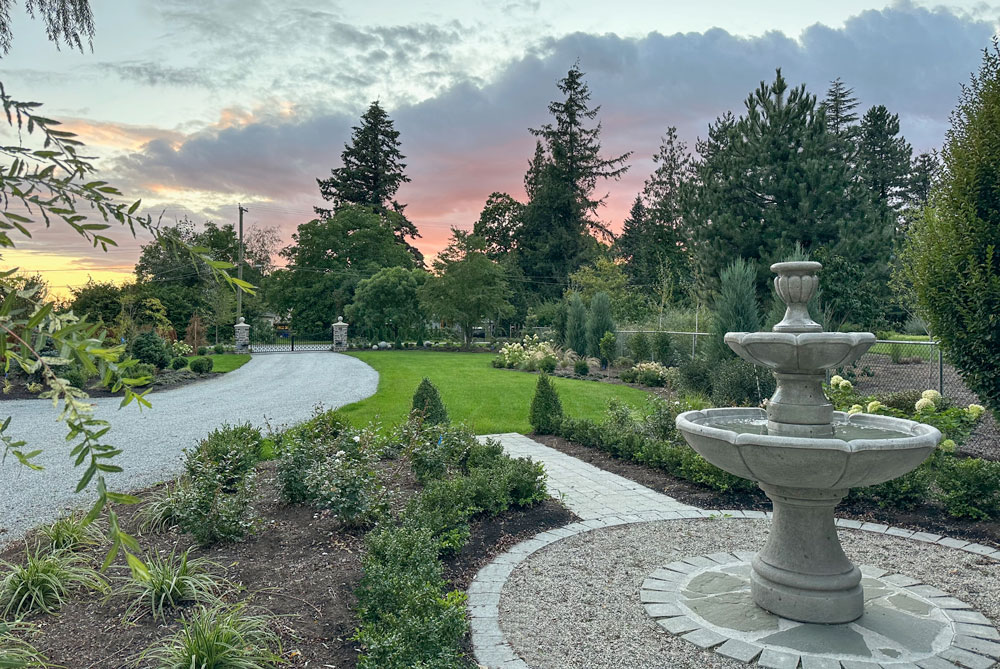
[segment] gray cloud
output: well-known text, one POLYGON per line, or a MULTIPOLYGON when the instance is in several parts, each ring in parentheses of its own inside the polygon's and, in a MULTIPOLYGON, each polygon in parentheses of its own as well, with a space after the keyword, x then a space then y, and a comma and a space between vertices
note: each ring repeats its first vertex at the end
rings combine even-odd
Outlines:
MULTIPOLYGON (((655 32, 637 40, 608 35, 575 34, 542 42, 485 84, 477 85, 461 73, 436 66, 412 76, 449 84, 447 89, 422 102, 389 104, 408 159, 411 181, 400 194, 414 220, 427 225, 472 222, 487 195, 494 190, 517 191, 534 143, 526 129, 547 122, 547 103, 559 96, 555 84, 578 58, 592 93, 592 103, 601 105, 606 154, 635 150, 634 167, 620 185, 613 185, 606 217, 621 221, 633 196, 652 166, 650 159, 666 127, 674 124, 690 146, 717 116, 729 110, 739 113, 746 95, 780 66, 791 84, 803 83, 821 98, 831 80, 839 76, 856 91, 863 108, 882 103, 901 116, 903 132, 919 151, 939 146, 961 85, 976 68, 994 30, 991 24, 941 9, 929 10, 902 4, 880 11, 867 11, 847 21, 842 29, 813 25, 796 40, 775 32, 747 39, 717 29, 696 33, 666 35, 655 32)), ((195 134, 178 148, 157 141, 118 161, 116 171, 122 178, 194 189, 257 194, 274 199, 319 200, 314 178, 328 175, 370 97, 353 101, 351 112, 329 112, 318 104, 303 107, 298 116, 265 118, 245 126, 195 134)), ((386 41, 411 39, 422 44, 422 57, 429 62, 447 58, 431 46, 431 35, 448 40, 452 30, 370 30, 352 38, 375 46, 363 57, 391 62, 394 56, 386 41)), ((379 73, 363 74, 322 61, 300 77, 311 85, 372 87, 379 73)))

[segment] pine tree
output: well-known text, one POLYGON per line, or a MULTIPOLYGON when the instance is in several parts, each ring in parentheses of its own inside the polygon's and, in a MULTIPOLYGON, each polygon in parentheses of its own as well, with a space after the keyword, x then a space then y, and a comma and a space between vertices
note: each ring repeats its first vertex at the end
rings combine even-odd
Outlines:
POLYGON ((574 292, 570 298, 566 328, 566 345, 580 356, 586 356, 588 348, 587 311, 582 298, 579 294, 574 292))
POLYGON ((668 280, 676 287, 689 280, 687 253, 687 235, 683 213, 687 203, 685 199, 692 177, 692 160, 685 143, 678 139, 676 127, 669 127, 653 160, 657 166, 652 175, 645 181, 643 193, 646 208, 635 283, 649 283, 655 278, 661 281, 668 280))
POLYGON ((936 150, 921 153, 912 159, 907 187, 907 198, 909 206, 916 209, 921 209, 929 204, 932 190, 941 170, 941 164, 939 156, 936 150))
POLYGON ((424 377, 414 393, 412 400, 411 413, 422 417, 424 424, 433 425, 447 423, 449 419, 437 388, 428 378, 424 377))
POLYGON ((912 149, 906 139, 900 135, 899 116, 891 113, 881 104, 868 109, 862 120, 858 130, 857 170, 859 180, 875 203, 883 210, 896 210, 901 206, 906 196, 910 172, 912 149))
POLYGON ((605 292, 598 292, 592 297, 588 325, 588 336, 589 352, 592 357, 601 357, 600 344, 602 337, 608 332, 614 333, 616 330, 611 311, 611 303, 609 295, 605 292))
POLYGON ((879 223, 864 206, 866 202, 852 182, 849 165, 838 151, 835 137, 827 130, 825 115, 817 109, 815 97, 807 93, 803 85, 790 90, 779 70, 773 83, 763 83, 746 99, 746 112, 742 117, 722 116, 709 128, 708 139, 699 142, 696 176, 699 183, 688 214, 702 293, 707 296, 717 291, 720 272, 736 257, 759 259, 756 282, 759 297, 771 293, 768 266, 788 253, 800 242, 807 252, 824 246, 839 250, 846 244, 852 245, 843 255, 856 263, 869 263, 889 253, 879 241, 879 223))
POLYGON ((332 203, 332 209, 316 208, 317 214, 326 217, 346 206, 360 205, 370 209, 392 223, 397 239, 408 246, 419 262, 423 257, 405 240, 420 236, 414 224, 404 216, 405 206, 394 199, 399 187, 410 180, 405 174, 405 157, 400 150, 399 132, 395 130, 392 120, 376 99, 361 117, 361 125, 352 127, 352 139, 341 154, 342 166, 331 170, 331 178, 317 181, 322 197, 332 203))

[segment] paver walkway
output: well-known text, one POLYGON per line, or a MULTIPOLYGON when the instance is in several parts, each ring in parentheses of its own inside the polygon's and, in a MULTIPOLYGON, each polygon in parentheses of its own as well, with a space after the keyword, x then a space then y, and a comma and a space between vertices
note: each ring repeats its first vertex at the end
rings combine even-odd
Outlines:
POLYGON ((697 509, 616 474, 606 471, 516 433, 484 435, 481 439, 491 438, 500 442, 511 457, 527 457, 544 464, 547 476, 547 484, 551 496, 561 500, 567 507, 583 520, 591 520, 613 516, 662 512, 693 511, 697 509))

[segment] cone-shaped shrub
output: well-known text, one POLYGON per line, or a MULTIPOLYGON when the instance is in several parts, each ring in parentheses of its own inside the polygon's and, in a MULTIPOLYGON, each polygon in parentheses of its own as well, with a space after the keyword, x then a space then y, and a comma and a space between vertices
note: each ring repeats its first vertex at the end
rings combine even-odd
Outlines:
POLYGON ((563 415, 561 403, 548 375, 542 373, 538 380, 534 397, 531 402, 529 420, 535 433, 540 434, 556 434, 560 427, 563 415))
POLYGON ((587 309, 579 293, 573 293, 570 299, 567 318, 566 331, 566 345, 580 356, 586 356, 588 348, 587 319, 587 309))
POLYGON ((588 324, 589 346, 589 354, 594 357, 601 357, 600 344, 601 338, 608 332, 614 333, 616 329, 615 324, 612 318, 610 298, 606 292, 597 292, 591 300, 590 316, 588 324))
POLYGON ((411 413, 418 413, 422 415, 426 424, 439 424, 448 422, 448 415, 440 397, 438 389, 425 376, 413 395, 411 413))

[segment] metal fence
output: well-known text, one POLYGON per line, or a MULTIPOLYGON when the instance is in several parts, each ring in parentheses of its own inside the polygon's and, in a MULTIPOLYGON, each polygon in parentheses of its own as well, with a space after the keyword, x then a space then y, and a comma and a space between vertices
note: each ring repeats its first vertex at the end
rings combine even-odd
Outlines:
MULTIPOLYGON (((878 340, 854 365, 830 371, 850 379, 858 392, 866 395, 901 391, 934 389, 960 406, 981 402, 975 394, 966 387, 959 374, 946 360, 938 343, 934 341, 878 340)), ((711 336, 709 333, 648 330, 622 330, 618 333, 618 356, 631 356, 632 338, 641 332, 652 342, 654 336, 662 332, 670 336, 673 350, 678 361, 693 359, 706 346, 711 336)), ((986 411, 981 422, 961 449, 968 454, 1000 461, 1000 427, 991 413, 986 411)))

